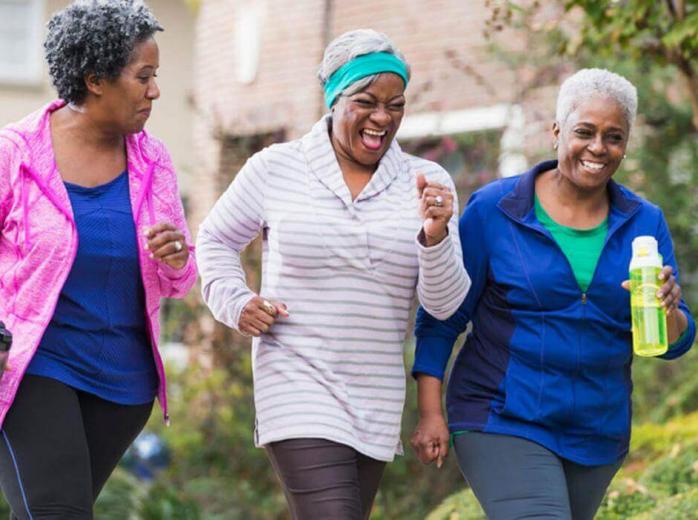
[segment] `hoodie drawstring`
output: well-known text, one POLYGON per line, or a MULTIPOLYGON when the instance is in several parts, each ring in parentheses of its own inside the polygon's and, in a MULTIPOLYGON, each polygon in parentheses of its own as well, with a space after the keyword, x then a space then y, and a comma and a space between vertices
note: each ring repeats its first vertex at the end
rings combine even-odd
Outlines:
POLYGON ((143 183, 135 208, 135 215, 139 218, 144 201, 148 212, 149 222, 152 227, 156 222, 155 211, 152 202, 152 187, 155 163, 151 163, 148 168, 143 183))
MULTIPOLYGON (((35 170, 26 164, 22 163, 20 167, 21 172, 25 174, 34 181, 41 191, 50 201, 66 218, 74 227, 71 207, 67 209, 49 188, 42 176, 38 174, 35 170)), ((25 179, 25 175, 21 175, 20 183, 21 197, 23 230, 25 242, 27 249, 32 249, 32 243, 29 213, 30 208, 29 195, 29 190, 25 179)))

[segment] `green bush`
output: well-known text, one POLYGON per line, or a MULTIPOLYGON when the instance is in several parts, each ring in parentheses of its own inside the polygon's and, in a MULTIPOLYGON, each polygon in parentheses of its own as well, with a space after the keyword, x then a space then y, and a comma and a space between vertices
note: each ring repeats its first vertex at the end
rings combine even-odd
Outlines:
POLYGON ((632 520, 693 520, 698 519, 698 489, 693 489, 684 493, 670 497, 662 501, 653 509, 642 514, 632 517, 632 520))
POLYGON ((648 492, 645 488, 628 479, 622 489, 613 489, 608 492, 596 516, 596 520, 626 520, 640 513, 650 510, 657 504, 657 500, 652 496, 648 492))
POLYGON ((487 520, 484 512, 470 489, 466 489, 449 497, 431 513, 427 516, 427 520, 487 520))
POLYGON ((137 520, 135 513, 139 509, 139 505, 146 495, 146 492, 137 479, 122 469, 118 467, 107 482, 99 497, 95 506, 95 517, 104 520, 137 520))
POLYGON ((674 495, 686 492, 698 486, 698 445, 694 444, 683 447, 678 444, 668 456, 663 457, 654 464, 650 466, 643 476, 642 482, 648 489, 668 495, 674 495))

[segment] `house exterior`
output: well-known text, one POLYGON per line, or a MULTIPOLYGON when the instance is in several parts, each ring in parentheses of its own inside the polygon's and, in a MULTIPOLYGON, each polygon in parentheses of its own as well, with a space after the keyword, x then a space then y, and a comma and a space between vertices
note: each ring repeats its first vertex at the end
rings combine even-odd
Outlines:
MULTIPOLYGON (((194 113, 191 99, 193 84, 193 70, 194 13, 184 0, 149 0, 148 4, 166 30, 157 35, 160 51, 160 68, 158 72, 161 97, 146 128, 154 134, 164 140, 173 156, 183 190, 187 191, 194 163, 194 155, 191 143, 191 131, 194 113)), ((55 97, 55 92, 49 80, 43 56, 43 43, 46 23, 52 14, 69 4, 69 0, 0 0, 0 126, 21 118, 55 97)))
MULTIPOLYGON (((543 89, 521 102, 520 72, 495 59, 483 31, 490 12, 484 0, 385 0, 381 2, 326 0, 200 0, 196 29, 194 99, 196 107, 193 139, 197 163, 196 184, 192 190, 191 218, 194 229, 249 155, 271 142, 296 138, 304 134, 325 111, 322 93, 316 74, 325 47, 334 37, 354 28, 371 28, 387 33, 405 55, 412 68, 412 80, 407 90, 408 110, 397 138, 405 149, 442 161, 466 192, 493 176, 519 173, 527 164, 526 155, 531 142, 543 143, 555 108, 551 92, 543 89), (459 179, 460 171, 470 169, 471 180, 459 179), (472 171, 472 165, 479 162, 486 173, 472 171)), ((504 40, 505 48, 522 50, 522 42, 504 40)))

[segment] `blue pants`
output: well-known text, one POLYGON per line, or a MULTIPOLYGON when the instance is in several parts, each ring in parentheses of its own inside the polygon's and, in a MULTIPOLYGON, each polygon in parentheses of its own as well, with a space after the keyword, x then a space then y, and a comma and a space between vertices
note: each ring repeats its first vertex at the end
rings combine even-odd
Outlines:
POLYGON ((561 458, 540 445, 522 438, 505 435, 476 432, 469 432, 455 436, 454 445, 461 471, 490 520, 520 520, 524 519, 549 520, 592 520, 612 479, 622 463, 596 466, 583 466, 561 458))

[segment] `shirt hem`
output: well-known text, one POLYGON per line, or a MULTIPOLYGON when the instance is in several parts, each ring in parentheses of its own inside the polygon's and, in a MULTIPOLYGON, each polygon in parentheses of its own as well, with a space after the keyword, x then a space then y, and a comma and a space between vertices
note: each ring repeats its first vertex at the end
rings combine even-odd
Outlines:
POLYGON ((147 404, 154 401, 157 395, 157 390, 153 394, 151 398, 135 398, 131 399, 118 396, 114 396, 100 391, 100 389, 90 385, 80 382, 66 374, 58 374, 40 370, 27 369, 26 374, 49 378, 60 382, 76 390, 88 393, 106 401, 122 405, 133 406, 147 404))
POLYGON ((458 423, 449 423, 449 431, 452 435, 460 432, 469 431, 474 431, 485 433, 508 435, 525 439, 540 445, 547 449, 560 458, 585 466, 595 466, 613 464, 620 462, 628 455, 629 448, 627 447, 613 459, 601 458, 593 458, 585 457, 563 452, 542 436, 532 435, 528 432, 496 426, 460 422, 458 423))
POLYGON ((396 448, 390 456, 367 449, 363 444, 358 441, 331 434, 312 432, 300 432, 291 434, 273 433, 262 435, 255 439, 255 447, 261 448, 268 444, 275 442, 293 439, 316 438, 330 441, 345 445, 368 457, 384 462, 393 462, 395 455, 403 455, 402 451, 396 448))

